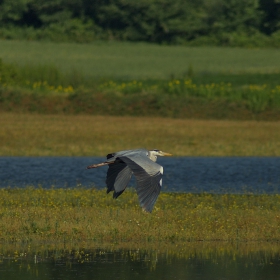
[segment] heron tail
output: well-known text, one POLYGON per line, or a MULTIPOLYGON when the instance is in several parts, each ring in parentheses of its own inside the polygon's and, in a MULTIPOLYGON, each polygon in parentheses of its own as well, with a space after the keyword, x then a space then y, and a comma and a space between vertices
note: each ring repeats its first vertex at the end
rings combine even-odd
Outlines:
POLYGON ((102 162, 102 163, 90 165, 89 166, 88 165, 86 169, 97 168, 98 167, 107 165, 112 163, 114 162, 102 162))

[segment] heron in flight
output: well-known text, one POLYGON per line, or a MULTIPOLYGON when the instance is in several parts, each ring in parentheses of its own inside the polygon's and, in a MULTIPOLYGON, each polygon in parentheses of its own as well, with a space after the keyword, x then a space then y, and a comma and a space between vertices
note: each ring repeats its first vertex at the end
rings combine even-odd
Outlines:
POLYGON ((157 156, 171 156, 171 154, 155 149, 154 150, 138 149, 134 150, 127 150, 109 154, 107 156, 107 160, 101 163, 88 166, 87 169, 96 168, 102 166, 108 165, 107 178, 106 177, 107 193, 114 191, 113 198, 116 198, 124 192, 131 178, 133 173, 136 178, 137 184, 136 189, 141 207, 147 212, 151 212, 159 194, 162 186, 163 167, 156 163, 157 156))

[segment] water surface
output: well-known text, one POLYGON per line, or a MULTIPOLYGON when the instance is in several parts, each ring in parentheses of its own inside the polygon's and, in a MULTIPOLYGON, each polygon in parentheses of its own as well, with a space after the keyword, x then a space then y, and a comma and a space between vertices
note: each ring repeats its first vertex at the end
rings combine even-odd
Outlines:
MULTIPOLYGON (((280 157, 170 157, 158 158, 158 163, 164 167, 163 190, 167 191, 190 192, 241 192, 244 190, 259 193, 276 193, 280 191, 280 157)), ((86 170, 87 165, 104 161, 103 157, 0 157, 0 187, 23 187, 27 185, 40 186, 45 188, 56 187, 73 187, 78 186, 104 188, 107 167, 101 167, 97 169, 86 170)), ((135 187, 135 181, 132 181, 130 185, 135 187)))
POLYGON ((185 250, 159 250, 155 249, 151 250, 104 249, 46 250, 40 250, 33 252, 29 250, 22 250, 10 252, 5 252, 1 255, 0 270, 0 278, 5 280, 62 279, 76 280, 91 279, 125 279, 129 280, 156 279, 205 279, 209 280, 220 279, 247 279, 245 280, 253 279, 257 280, 268 279, 270 280, 279 279, 280 271, 280 253, 274 250, 274 252, 268 250, 256 249, 252 251, 248 248, 229 250, 225 247, 215 248, 200 250, 204 248, 185 248, 185 250))

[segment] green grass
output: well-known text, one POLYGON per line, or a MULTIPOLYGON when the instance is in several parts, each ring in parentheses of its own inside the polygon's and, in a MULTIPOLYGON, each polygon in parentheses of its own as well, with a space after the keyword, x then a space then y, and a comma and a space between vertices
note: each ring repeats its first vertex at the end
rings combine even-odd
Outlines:
POLYGON ((258 195, 248 194, 240 195, 222 194, 189 194, 161 193, 151 214, 141 211, 135 190, 128 190, 115 200, 103 190, 77 188, 71 189, 40 189, 28 188, 20 189, 7 189, 0 189, 1 200, 0 205, 0 229, 2 242, 12 241, 17 242, 32 242, 86 241, 90 240, 98 242, 113 243, 125 242, 134 247, 139 243, 155 243, 159 242, 174 243, 201 241, 252 241, 256 242, 269 241, 279 241, 280 237, 279 215, 280 205, 280 195, 258 195))
POLYGON ((163 46, 142 43, 98 42, 90 44, 60 43, 0 40, 0 50, 1 56, 4 62, 14 63, 22 65, 54 65, 60 70, 64 72, 78 71, 88 78, 114 78, 137 79, 167 79, 171 77, 181 77, 187 75, 191 66, 195 74, 212 73, 271 73, 280 72, 280 50, 276 49, 253 49, 231 48, 207 47, 163 46))

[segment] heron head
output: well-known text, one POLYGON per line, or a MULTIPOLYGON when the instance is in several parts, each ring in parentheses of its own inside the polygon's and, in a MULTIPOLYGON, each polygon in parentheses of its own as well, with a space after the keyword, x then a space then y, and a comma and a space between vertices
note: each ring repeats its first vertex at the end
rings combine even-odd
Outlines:
POLYGON ((161 151, 157 149, 153 149, 155 150, 150 150, 149 152, 149 156, 151 160, 156 161, 158 155, 159 156, 172 156, 172 154, 161 151))

